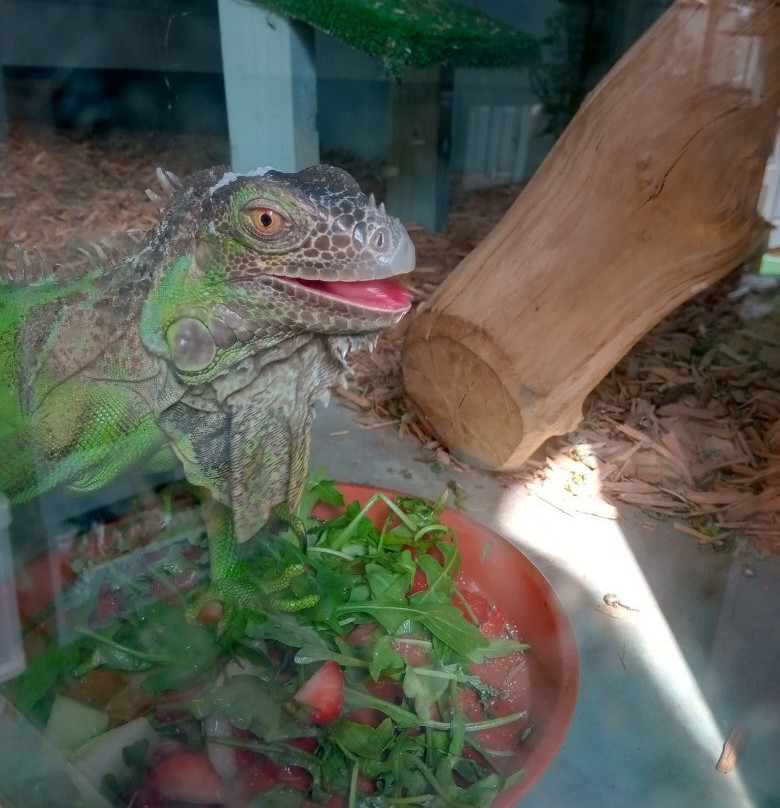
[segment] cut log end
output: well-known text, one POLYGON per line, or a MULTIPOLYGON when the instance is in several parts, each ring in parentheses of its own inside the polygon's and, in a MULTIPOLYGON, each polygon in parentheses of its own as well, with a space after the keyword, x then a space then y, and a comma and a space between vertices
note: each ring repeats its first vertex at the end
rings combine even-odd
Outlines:
POLYGON ((498 471, 508 471, 520 468, 539 446, 540 429, 545 429, 548 436, 568 431, 580 421, 582 401, 566 407, 566 412, 542 425, 536 424, 531 430, 528 420, 537 420, 532 415, 537 398, 536 393, 516 379, 508 359, 498 354, 494 343, 474 332, 474 327, 451 317, 436 317, 432 331, 426 328, 426 315, 422 314, 413 336, 404 345, 404 384, 408 396, 431 430, 453 454, 473 466, 498 471), (462 340, 465 329, 472 332, 470 340, 462 340))

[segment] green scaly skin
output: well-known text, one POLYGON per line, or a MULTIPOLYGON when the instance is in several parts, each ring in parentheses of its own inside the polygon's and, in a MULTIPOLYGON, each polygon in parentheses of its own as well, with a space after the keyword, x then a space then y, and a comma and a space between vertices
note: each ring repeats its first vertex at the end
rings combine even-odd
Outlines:
POLYGON ((408 297, 391 278, 412 270, 415 251, 403 226, 363 193, 346 171, 321 165, 291 175, 264 168, 243 176, 216 167, 183 179, 158 172, 169 199, 156 198, 161 208, 158 224, 133 251, 117 260, 106 260, 106 250, 96 248, 104 263, 80 274, 66 267, 52 275, 34 253, 21 256, 17 270, 0 290, 0 451, 0 487, 14 504, 28 501, 57 486, 84 493, 101 488, 135 465, 158 471, 181 465, 188 480, 208 492, 205 513, 211 553, 211 586, 198 603, 218 597, 228 610, 258 597, 258 586, 239 559, 238 546, 263 526, 273 512, 295 513, 307 471, 313 406, 343 374, 347 352, 374 342, 379 331, 397 322, 409 308, 408 297))

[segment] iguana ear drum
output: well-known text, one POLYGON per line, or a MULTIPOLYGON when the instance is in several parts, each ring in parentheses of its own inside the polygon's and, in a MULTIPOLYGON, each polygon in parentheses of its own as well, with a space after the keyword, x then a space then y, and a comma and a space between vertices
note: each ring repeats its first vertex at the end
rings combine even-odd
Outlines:
POLYGON ((216 353, 216 346, 212 335, 204 323, 194 318, 185 317, 174 322, 166 331, 166 339, 172 361, 180 371, 193 372, 202 370, 209 366, 215 357, 216 353))

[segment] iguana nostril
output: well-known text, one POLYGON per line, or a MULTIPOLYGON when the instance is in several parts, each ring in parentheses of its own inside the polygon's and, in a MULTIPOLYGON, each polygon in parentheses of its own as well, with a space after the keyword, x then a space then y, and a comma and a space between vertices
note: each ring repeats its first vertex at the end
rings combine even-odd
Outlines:
POLYGON ((384 249, 385 241, 385 232, 383 228, 379 228, 373 235, 371 241, 372 245, 375 249, 380 251, 384 249))
POLYGON ((399 239, 391 256, 389 262, 389 269, 394 273, 402 274, 411 271, 415 267, 416 252, 414 244, 409 236, 404 232, 399 239))

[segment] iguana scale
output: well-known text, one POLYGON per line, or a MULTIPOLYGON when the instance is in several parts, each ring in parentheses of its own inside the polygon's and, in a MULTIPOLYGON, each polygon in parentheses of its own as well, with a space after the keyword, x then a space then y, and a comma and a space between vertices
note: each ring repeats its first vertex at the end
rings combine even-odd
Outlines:
POLYGON ((379 330, 397 322, 409 308, 409 295, 394 278, 414 268, 414 247, 403 225, 363 193, 349 174, 331 166, 315 166, 291 175, 266 168, 241 176, 220 167, 196 173, 184 180, 158 171, 169 199, 155 197, 161 209, 158 224, 126 256, 112 259, 110 251, 98 248, 99 266, 85 272, 48 272, 38 252, 22 253, 15 274, 0 290, 0 488, 17 504, 60 485, 78 491, 97 490, 137 463, 160 470, 181 463, 188 481, 208 491, 207 519, 214 593, 229 600, 240 574, 236 545, 254 535, 277 505, 296 509, 307 472, 312 407, 342 375, 349 350, 375 342, 379 330))

